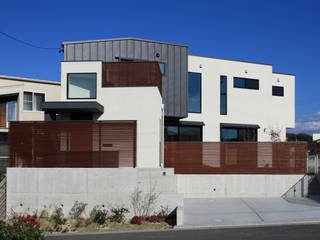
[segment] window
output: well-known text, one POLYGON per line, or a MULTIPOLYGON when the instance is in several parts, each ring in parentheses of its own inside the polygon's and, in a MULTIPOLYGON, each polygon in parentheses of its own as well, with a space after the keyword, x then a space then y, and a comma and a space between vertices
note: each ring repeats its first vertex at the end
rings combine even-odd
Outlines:
POLYGON ((96 97, 96 73, 71 73, 67 75, 67 98, 70 99, 95 99, 96 97))
POLYGON ((0 161, 1 159, 2 158, 8 158, 8 133, 2 132, 0 132, 0 161))
POLYGON ((27 111, 42 111, 41 108, 41 103, 45 101, 45 94, 41 93, 28 92, 24 92, 24 110, 27 111))
POLYGON ((165 75, 165 63, 159 63, 159 68, 162 75, 165 75))
POLYGON ((227 77, 225 76, 220 76, 220 115, 227 115, 227 77))
POLYGON ((32 111, 33 110, 32 97, 33 93, 31 92, 24 92, 24 110, 32 111))
POLYGON ((188 126, 186 125, 182 126, 178 126, 166 125, 165 128, 165 141, 202 141, 202 126, 188 126))
POLYGON ((272 95, 275 96, 284 96, 284 87, 276 86, 272 86, 272 95))
POLYGON ((221 142, 243 141, 256 142, 257 140, 257 129, 255 128, 240 128, 226 127, 222 127, 221 130, 221 142))
POLYGON ((193 113, 201 113, 201 74, 199 73, 195 73, 189 72, 188 75, 188 112, 193 113))
POLYGON ((7 122, 14 121, 18 120, 16 119, 17 115, 16 117, 17 111, 17 102, 15 101, 8 101, 7 104, 7 122))
POLYGON ((250 79, 244 78, 234 77, 234 87, 237 88, 255 89, 258 90, 259 88, 259 80, 255 79, 250 79))

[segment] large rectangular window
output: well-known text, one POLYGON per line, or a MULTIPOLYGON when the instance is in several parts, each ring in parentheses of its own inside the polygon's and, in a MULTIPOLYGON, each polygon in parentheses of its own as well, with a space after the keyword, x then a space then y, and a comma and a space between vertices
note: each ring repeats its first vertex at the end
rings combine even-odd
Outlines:
POLYGON ((284 87, 276 86, 272 86, 272 95, 275 96, 284 96, 284 87))
POLYGON ((227 77, 225 76, 220 76, 220 114, 223 115, 227 115, 227 77))
POLYGON ((41 111, 41 103, 45 101, 45 94, 41 93, 28 92, 24 92, 24 110, 27 111, 41 111))
POLYGON ((70 99, 95 99, 96 97, 96 73, 69 73, 67 76, 67 98, 70 99))
POLYGON ((257 129, 255 128, 245 128, 221 127, 221 142, 226 142, 241 141, 256 142, 257 140, 257 129))
POLYGON ((165 125, 165 141, 202 141, 202 126, 185 126, 187 125, 181 126, 169 125, 165 125))
POLYGON ((197 73, 189 72, 188 75, 188 112, 191 113, 201 113, 201 73, 197 73))
POLYGON ((252 89, 259 90, 259 80, 255 79, 251 79, 245 78, 234 77, 234 88, 241 88, 252 89))

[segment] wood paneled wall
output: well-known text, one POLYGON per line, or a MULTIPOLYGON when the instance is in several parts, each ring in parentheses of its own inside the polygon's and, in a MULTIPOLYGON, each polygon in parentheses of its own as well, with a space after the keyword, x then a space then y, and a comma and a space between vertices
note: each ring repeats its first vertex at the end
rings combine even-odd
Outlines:
POLYGON ((286 142, 276 143, 266 142, 252 143, 246 142, 240 143, 196 142, 165 142, 165 167, 169 168, 173 168, 176 174, 306 174, 307 148, 307 143, 302 142, 298 143, 290 143, 286 142))
POLYGON ((102 63, 102 87, 122 87, 145 86, 158 86, 160 94, 162 90, 162 78, 158 63, 156 62, 111 62, 109 63, 102 63))
POLYGON ((0 127, 6 127, 6 103, 0 103, 0 127))
POLYGON ((107 122, 103 121, 99 122, 87 121, 71 121, 69 122, 14 122, 10 123, 9 138, 9 167, 135 167, 136 163, 136 121, 131 121, 107 122))

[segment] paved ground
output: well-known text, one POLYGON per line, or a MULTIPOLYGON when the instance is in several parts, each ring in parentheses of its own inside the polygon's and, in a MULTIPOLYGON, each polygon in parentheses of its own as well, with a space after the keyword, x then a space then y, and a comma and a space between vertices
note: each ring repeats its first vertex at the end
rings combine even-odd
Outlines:
POLYGON ((304 204, 290 203, 281 198, 223 198, 221 199, 218 198, 214 199, 184 199, 184 226, 211 226, 234 225, 255 224, 280 223, 314 221, 320 221, 320 203, 313 202, 312 204, 307 202, 304 204))
POLYGON ((320 236, 320 225, 295 225, 291 226, 282 226, 262 227, 240 228, 214 229, 204 229, 182 230, 177 231, 175 230, 168 231, 146 232, 124 233, 112 233, 98 234, 66 235, 50 236, 45 239, 52 240, 107 240, 111 239, 120 240, 124 240, 128 239, 133 240, 162 239, 172 240, 176 239, 191 240, 223 240, 227 239, 248 240, 257 240, 255 239, 264 240, 279 240, 288 239, 292 240, 309 239, 317 239, 317 236, 320 236))

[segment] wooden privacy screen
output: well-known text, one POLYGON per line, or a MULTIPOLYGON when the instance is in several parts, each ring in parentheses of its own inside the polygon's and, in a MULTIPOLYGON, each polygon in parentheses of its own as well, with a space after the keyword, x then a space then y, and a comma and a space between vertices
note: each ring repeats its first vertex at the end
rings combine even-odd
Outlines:
POLYGON ((111 62, 109 63, 102 63, 102 87, 121 87, 144 86, 158 86, 160 94, 162 90, 162 76, 160 71, 158 62, 111 62))
POLYGON ((306 174, 307 147, 307 143, 290 143, 286 142, 276 143, 267 142, 251 143, 246 142, 240 143, 196 142, 165 142, 165 167, 170 168, 174 168, 175 173, 180 174, 306 174))
POLYGON ((135 167, 136 157, 136 121, 110 122, 75 121, 73 122, 11 122, 9 134, 9 167, 135 167))
POLYGON ((6 127, 6 103, 0 103, 0 127, 6 127))

